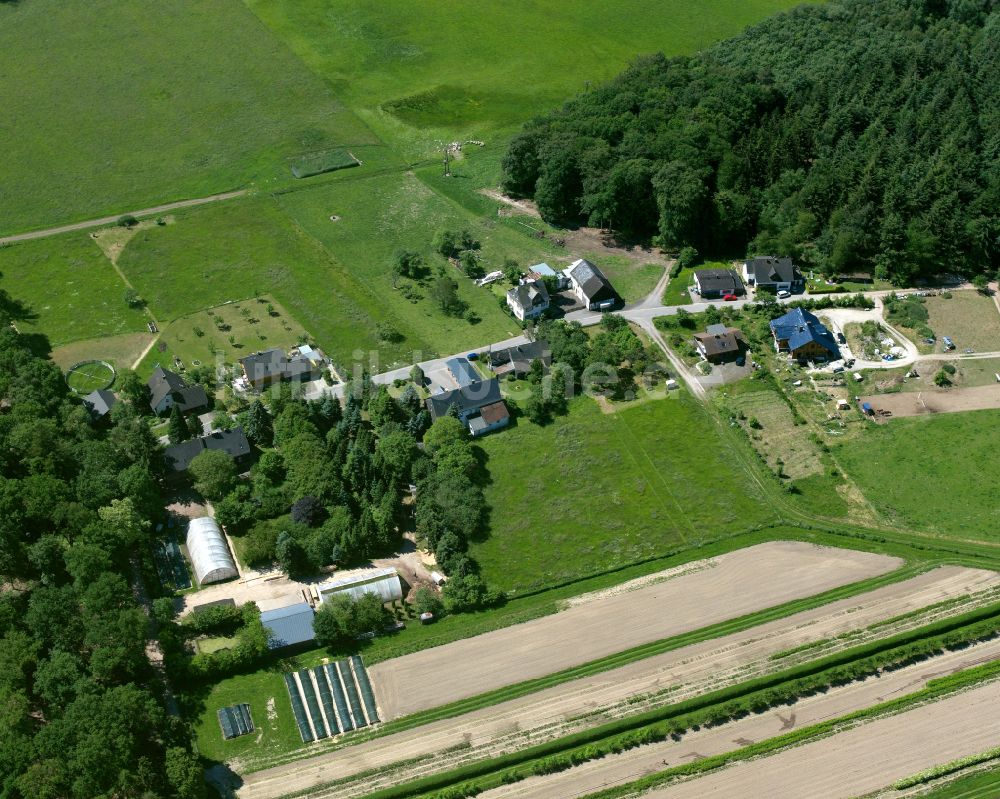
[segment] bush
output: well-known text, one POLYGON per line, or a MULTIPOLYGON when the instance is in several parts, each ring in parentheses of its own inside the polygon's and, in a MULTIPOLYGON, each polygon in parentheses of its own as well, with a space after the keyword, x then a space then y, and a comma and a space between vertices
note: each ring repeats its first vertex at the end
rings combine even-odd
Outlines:
POLYGON ((946 387, 951 385, 952 383, 947 372, 942 369, 937 372, 934 377, 934 384, 940 387, 946 387))
POLYGON ((954 375, 956 372, 956 368, 953 364, 949 363, 944 363, 941 368, 941 369, 949 375, 954 375))
POLYGON ((134 227, 138 222, 137 218, 130 214, 125 214, 118 218, 117 223, 118 226, 128 228, 134 227))

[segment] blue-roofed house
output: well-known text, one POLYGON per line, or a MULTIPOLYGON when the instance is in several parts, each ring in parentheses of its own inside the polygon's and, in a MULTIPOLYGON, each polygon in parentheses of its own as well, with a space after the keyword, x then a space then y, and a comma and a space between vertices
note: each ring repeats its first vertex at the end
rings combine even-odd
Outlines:
POLYGON ((314 640, 313 622, 314 612, 313 608, 306 602, 300 602, 292 605, 261 612, 260 618, 263 625, 269 634, 268 648, 273 650, 309 642, 314 640))
POLYGON ((814 314, 801 308, 795 308, 784 315, 771 321, 770 325, 777 352, 788 352, 791 358, 798 360, 814 360, 818 358, 836 359, 840 357, 839 348, 833 336, 814 314))
POLYGON ((467 359, 455 357, 446 361, 446 365, 449 371, 457 382, 459 388, 463 388, 479 381, 482 379, 475 369, 467 359))

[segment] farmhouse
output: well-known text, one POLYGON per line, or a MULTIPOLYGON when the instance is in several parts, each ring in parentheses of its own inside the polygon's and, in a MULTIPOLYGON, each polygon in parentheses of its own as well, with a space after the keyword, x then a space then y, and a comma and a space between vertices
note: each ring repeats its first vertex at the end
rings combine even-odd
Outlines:
POLYGON ((798 292, 804 290, 804 281, 801 273, 789 257, 777 258, 773 256, 764 256, 745 260, 742 265, 743 278, 750 285, 754 285, 758 288, 770 289, 775 292, 780 291, 798 292))
POLYGON ((217 522, 212 517, 200 517, 191 520, 188 526, 186 544, 197 581, 201 585, 218 582, 239 576, 237 569, 226 540, 217 522))
POLYGON ((494 372, 499 376, 511 373, 520 377, 528 374, 533 361, 540 360, 545 370, 551 365, 552 359, 547 341, 541 340, 490 352, 490 365, 494 372))
POLYGON ((777 352, 788 352, 792 359, 803 361, 821 358, 835 359, 840 357, 839 348, 833 336, 814 314, 800 308, 796 308, 784 315, 771 321, 770 326, 777 352))
POLYGON ((694 274, 695 290, 703 299, 719 298, 729 295, 737 296, 745 294, 745 290, 742 282, 735 272, 729 269, 713 269, 696 270, 694 274))
POLYGON ((528 319, 534 319, 540 316, 548 309, 550 301, 549 295, 543 283, 539 280, 524 280, 517 286, 506 293, 506 301, 508 306, 519 321, 524 321, 528 319))
POLYGON ((238 464, 250 455, 250 445, 241 427, 231 430, 215 431, 208 435, 179 443, 165 448, 164 457, 169 468, 176 472, 184 471, 189 467, 192 460, 198 455, 207 450, 219 450, 224 452, 234 459, 238 464))
POLYGON ((433 421, 448 414, 451 408, 455 406, 460 420, 474 437, 505 426, 509 423, 509 413, 502 399, 498 381, 495 377, 488 380, 479 381, 454 390, 433 395, 426 400, 426 405, 433 421))
POLYGON ((385 604, 403 599, 402 585, 397 571, 392 567, 359 572, 324 584, 317 587, 320 603, 327 601, 337 594, 345 594, 355 601, 365 594, 377 594, 385 604))
POLYGON ((208 406, 207 394, 201 385, 190 385, 179 375, 158 365, 147 382, 150 393, 150 405, 155 414, 159 415, 168 411, 176 405, 183 412, 208 406))
POLYGON ((747 342, 741 330, 717 324, 708 326, 705 333, 694 334, 694 344, 701 357, 712 363, 722 363, 734 361, 747 350, 747 342))
POLYGON ((274 650, 313 641, 315 636, 313 628, 314 609, 306 602, 300 602, 288 606, 262 611, 260 615, 261 622, 269 634, 268 648, 274 650))
POLYGON ((93 419, 98 420, 105 418, 117 402, 117 398, 115 394, 109 390, 104 389, 100 389, 92 392, 83 398, 83 402, 93 419))
POLYGON ((311 380, 321 375, 323 369, 328 365, 329 361, 321 350, 303 344, 295 348, 287 355, 280 349, 272 349, 251 354, 239 361, 246 381, 253 389, 260 390, 272 384, 286 380, 311 380))
POLYGON ((584 259, 579 259, 562 272, 569 282, 569 288, 577 299, 589 310, 606 310, 612 308, 619 298, 610 283, 601 271, 595 265, 584 259))

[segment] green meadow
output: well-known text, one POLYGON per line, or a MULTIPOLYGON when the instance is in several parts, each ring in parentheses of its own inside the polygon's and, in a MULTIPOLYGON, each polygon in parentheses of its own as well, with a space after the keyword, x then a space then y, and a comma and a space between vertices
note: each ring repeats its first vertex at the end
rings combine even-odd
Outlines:
POLYGON ((487 0, 479 3, 447 2, 428 4, 391 0, 365 5, 347 0, 246 0, 248 6, 309 66, 329 81, 336 94, 387 141, 404 146, 408 152, 424 155, 439 140, 495 138, 499 131, 511 131, 532 116, 558 105, 588 85, 612 78, 637 55, 660 51, 672 55, 692 52, 796 3, 785 0, 707 0, 695 4, 681 0, 626 0, 613 4, 585 0, 571 4, 554 0, 487 0))
POLYGON ((860 487, 871 504, 892 524, 923 530, 946 537, 996 542, 1000 521, 1000 508, 996 501, 995 483, 985 475, 984 466, 995 462, 1000 439, 1000 409, 893 419, 887 424, 870 426, 865 435, 833 448, 835 457, 860 487))
POLYGON ((595 401, 585 396, 572 401, 569 414, 542 428, 520 417, 515 429, 483 438, 480 444, 491 480, 484 493, 491 511, 487 535, 470 549, 490 584, 512 593, 538 589, 681 549, 774 520, 774 516, 727 452, 717 427, 695 399, 675 392, 669 399, 650 400, 614 413, 604 413, 595 401))
POLYGON ((0 51, 11 68, 0 71, 0 97, 4 97, 4 155, 0 175, 0 235, 66 223, 247 186, 252 182, 268 186, 292 181, 288 158, 340 145, 374 145, 379 141, 332 93, 326 83, 309 69, 238 0, 172 0, 168 3, 137 3, 120 0, 68 3, 57 0, 23 0, 0 4, 0 51))

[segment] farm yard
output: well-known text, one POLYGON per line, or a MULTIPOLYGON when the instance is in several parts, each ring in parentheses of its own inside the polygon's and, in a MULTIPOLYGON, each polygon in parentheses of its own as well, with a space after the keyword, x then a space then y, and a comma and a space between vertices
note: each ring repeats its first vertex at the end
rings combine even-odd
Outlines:
MULTIPOLYGON (((956 413, 969 411, 1000 408, 1000 386, 994 381, 993 385, 947 390, 930 390, 863 396, 860 401, 870 403, 875 409, 889 412, 892 417, 902 417, 946 413, 956 413)), ((875 420, 884 423, 889 422, 887 417, 880 417, 875 420)))
POLYGON ((544 427, 519 422, 515 435, 486 437, 480 444, 491 479, 484 492, 491 511, 487 536, 472 543, 472 552, 490 583, 512 592, 537 589, 609 569, 702 540, 714 539, 727 529, 738 530, 773 518, 761 499, 725 458, 721 436, 694 399, 684 396, 651 401, 608 415, 588 396, 572 400, 569 414, 544 427), (521 513, 504 512, 505 507, 531 509, 521 513))
POLYGON ((745 796, 757 792, 775 799, 796 799, 811 794, 837 799, 847 799, 890 786, 894 782, 928 768, 996 747, 995 729, 992 722, 1000 711, 1000 682, 994 681, 895 715, 871 721, 820 740, 782 751, 772 756, 735 764, 716 772, 644 794, 652 799, 696 799, 715 792, 727 796, 745 796))
MULTIPOLYGON (((614 669, 576 679, 442 721, 436 721, 289 766, 280 766, 246 775, 240 799, 274 797, 292 779, 296 787, 336 780, 338 784, 314 794, 329 799, 359 795, 360 785, 349 777, 379 767, 378 784, 390 785, 520 747, 586 729, 629 714, 634 714, 793 665, 797 661, 843 649, 875 637, 884 637, 997 599, 998 577, 990 572, 946 567, 731 634, 673 648, 614 669)), ((377 787, 369 773, 364 776, 367 791, 377 787)))
POLYGON ((1000 350, 1000 313, 993 299, 978 292, 966 290, 951 292, 950 297, 940 294, 925 298, 929 318, 928 324, 938 337, 938 350, 942 336, 948 336, 955 342, 956 350, 960 353, 969 348, 977 352, 987 352, 1000 350))

